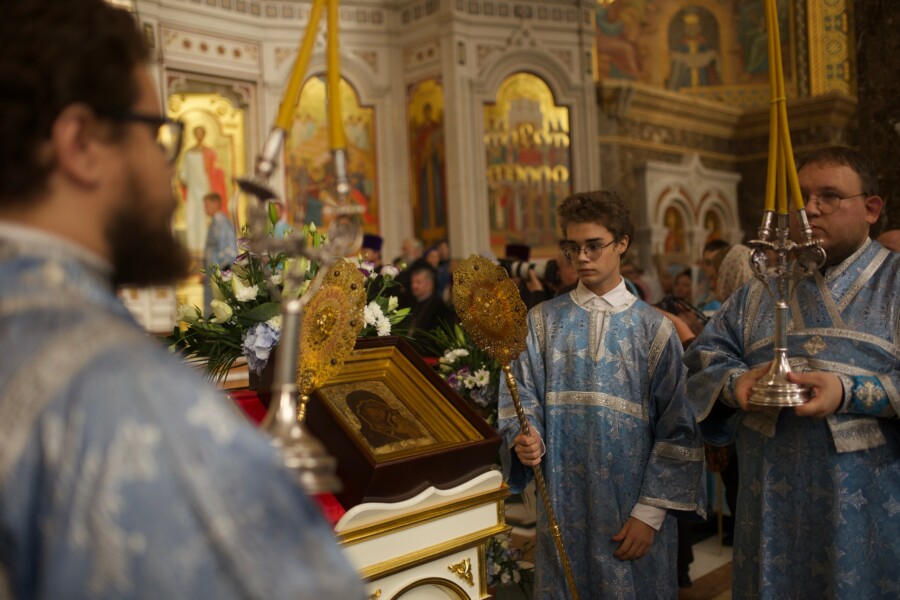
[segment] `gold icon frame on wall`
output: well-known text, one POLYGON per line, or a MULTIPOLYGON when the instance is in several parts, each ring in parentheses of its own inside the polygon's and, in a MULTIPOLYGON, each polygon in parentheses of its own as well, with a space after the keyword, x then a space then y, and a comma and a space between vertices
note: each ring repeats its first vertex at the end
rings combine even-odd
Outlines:
MULTIPOLYGON (((195 140, 193 132, 197 126, 204 127, 206 131, 205 143, 217 153, 219 166, 224 172, 225 192, 228 196, 222 200, 230 203, 236 189, 234 179, 246 174, 245 125, 245 110, 234 105, 233 101, 219 93, 170 93, 167 102, 167 113, 170 118, 181 120, 184 124, 184 136, 182 150, 176 162, 174 187, 182 201, 184 197, 180 189, 179 176, 182 170, 185 152, 195 140)), ((183 201, 175 215, 174 225, 177 233, 186 227, 183 201)), ((238 226, 246 223, 246 205, 241 201, 237 209, 238 226)), ((228 210, 233 212, 231 205, 228 210)))

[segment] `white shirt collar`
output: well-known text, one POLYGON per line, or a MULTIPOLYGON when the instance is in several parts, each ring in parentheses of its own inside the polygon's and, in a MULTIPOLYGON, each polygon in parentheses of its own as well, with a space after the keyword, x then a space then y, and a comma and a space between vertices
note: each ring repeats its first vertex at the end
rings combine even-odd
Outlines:
POLYGON ((614 308, 618 308, 633 300, 634 296, 627 289, 624 279, 620 275, 620 280, 617 286, 600 297, 590 290, 580 280, 575 290, 571 294, 576 303, 586 309, 590 309, 592 305, 603 309, 614 308))

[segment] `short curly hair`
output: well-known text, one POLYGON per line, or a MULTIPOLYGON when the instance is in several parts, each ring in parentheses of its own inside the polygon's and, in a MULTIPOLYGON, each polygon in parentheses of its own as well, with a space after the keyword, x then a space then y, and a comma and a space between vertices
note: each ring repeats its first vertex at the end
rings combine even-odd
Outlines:
POLYGON ((598 191, 575 193, 564 199, 557 207, 557 213, 562 237, 565 238, 567 229, 570 224, 581 223, 596 223, 602 225, 612 233, 616 241, 621 241, 623 237, 628 236, 629 242, 633 240, 633 223, 630 215, 630 211, 618 194, 608 190, 598 190, 598 191))
POLYGON ((134 105, 140 95, 134 69, 148 60, 148 50, 132 16, 125 10, 111 6, 103 0, 3 0, 0 4, 0 170, 0 205, 24 204, 45 189, 54 163, 40 151, 50 136, 53 123, 66 106, 83 102, 99 115, 121 114, 134 105))

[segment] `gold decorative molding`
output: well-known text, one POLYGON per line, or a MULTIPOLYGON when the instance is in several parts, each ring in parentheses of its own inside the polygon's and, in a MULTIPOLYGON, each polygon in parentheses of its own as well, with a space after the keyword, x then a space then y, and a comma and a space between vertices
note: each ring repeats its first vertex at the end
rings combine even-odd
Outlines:
POLYGON ((474 588, 474 579, 471 566, 471 559, 467 557, 458 563, 448 565, 448 570, 456 575, 470 586, 474 588))
POLYGON ((465 536, 454 539, 369 566, 359 569, 359 575, 365 581, 374 581, 394 574, 432 561, 438 558, 474 547, 497 535, 507 532, 510 528, 505 525, 496 525, 465 536))
POLYGON ((441 55, 439 42, 433 40, 405 49, 403 54, 404 66, 408 68, 417 67, 430 64, 439 64, 441 55))
POLYGON ((825 0, 821 2, 808 2, 807 31, 809 38, 809 69, 810 95, 818 95, 833 91, 838 91, 850 95, 855 91, 855 76, 850 57, 850 49, 853 45, 853 38, 850 26, 850 8, 847 0, 825 0))
POLYGON ((378 56, 377 52, 369 50, 357 50, 352 53, 368 65, 371 70, 375 73, 379 72, 378 56))
POLYGON ((258 71, 260 67, 259 56, 259 46, 257 42, 204 32, 193 31, 177 24, 161 23, 159 27, 162 41, 160 49, 164 63, 194 62, 201 61, 209 66, 231 70, 258 71))
POLYGON ((734 135, 744 111, 740 108, 709 100, 696 98, 678 92, 674 92, 638 82, 608 81, 599 86, 598 95, 601 110, 611 117, 622 119, 632 119, 638 122, 688 130, 698 133, 729 139, 734 135))

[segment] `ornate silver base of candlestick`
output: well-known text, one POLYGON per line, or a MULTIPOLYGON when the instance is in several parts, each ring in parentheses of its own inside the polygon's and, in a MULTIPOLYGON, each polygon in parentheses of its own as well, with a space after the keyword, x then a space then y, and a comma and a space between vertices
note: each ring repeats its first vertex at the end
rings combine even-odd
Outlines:
POLYGON ((335 474, 337 463, 336 459, 328 454, 324 447, 306 428, 297 418, 298 400, 296 387, 290 384, 281 386, 281 391, 272 397, 274 405, 269 410, 262 424, 262 429, 271 436, 273 445, 281 451, 285 466, 295 472, 304 490, 310 494, 337 492, 342 489, 342 484, 335 474))
POLYGON ((791 382, 787 379, 787 375, 790 371, 786 349, 777 349, 775 357, 767 374, 753 386, 749 403, 757 406, 776 407, 788 407, 800 405, 808 401, 811 395, 808 388, 791 382))

